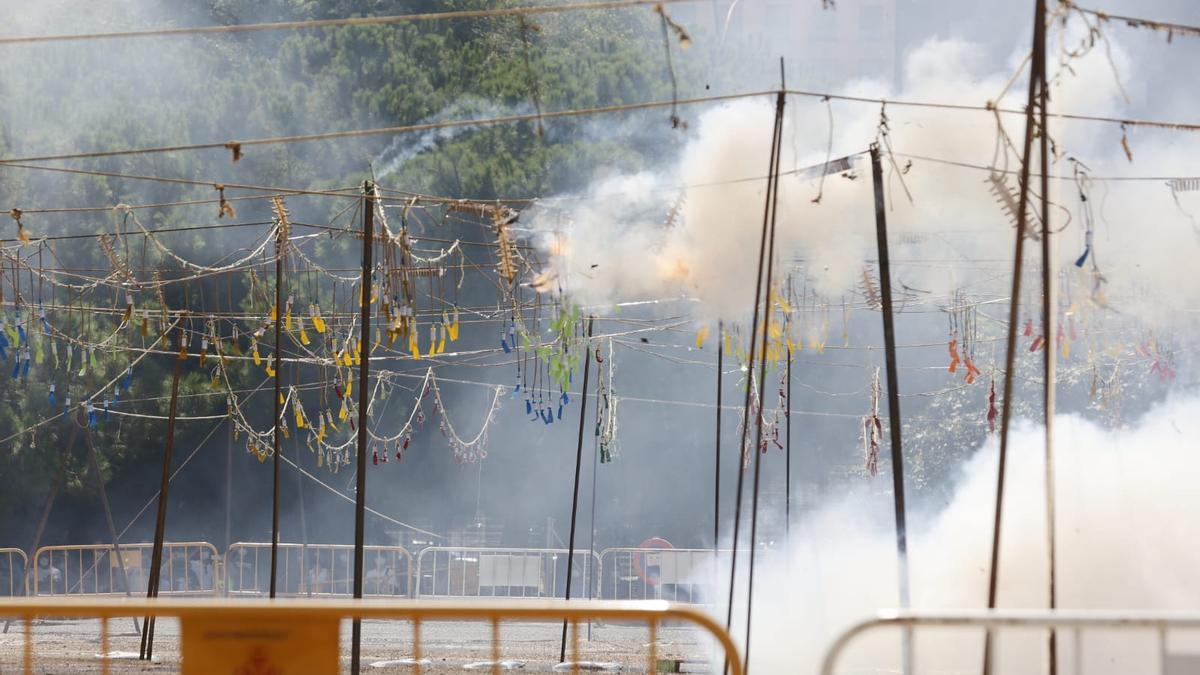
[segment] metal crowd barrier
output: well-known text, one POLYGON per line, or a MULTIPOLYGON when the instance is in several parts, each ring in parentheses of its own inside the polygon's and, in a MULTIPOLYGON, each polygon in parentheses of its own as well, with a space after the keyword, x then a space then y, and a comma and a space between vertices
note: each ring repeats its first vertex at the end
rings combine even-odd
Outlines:
MULTIPOLYGON (((1021 656, 1037 659, 1033 669, 1025 672, 1043 672, 1049 630, 1054 629, 1057 635, 1059 672, 1084 675, 1090 672, 1105 674, 1113 672, 1168 675, 1189 675, 1200 672, 1200 650, 1197 639, 1200 628, 1200 612, 1162 612, 1123 610, 1003 610, 981 611, 923 611, 885 612, 849 627, 832 642, 822 660, 820 675, 863 672, 861 665, 846 669, 838 669, 847 648, 865 635, 890 628, 897 629, 893 653, 898 653, 902 629, 912 629, 914 636, 910 665, 913 673, 958 672, 953 666, 922 664, 922 656, 933 653, 945 661, 947 645, 962 645, 964 629, 972 629, 979 649, 970 649, 963 666, 965 672, 978 672, 982 661, 983 635, 989 631, 994 635, 1007 629, 1010 638, 1021 638, 1021 656), (1172 634, 1179 643, 1175 652, 1170 648, 1172 634)), ((994 639, 993 663, 1003 663, 1006 654, 1011 657, 1015 650, 1005 648, 997 641, 1005 636, 1001 634, 994 639)), ((1011 667, 999 666, 995 673, 1018 672, 1011 667)), ((872 668, 881 670, 896 664, 874 663, 872 668)))
POLYGON ((26 573, 28 568, 28 558, 24 551, 14 548, 0 548, 0 596, 7 597, 27 595, 26 573))
MULTIPOLYGON (((706 604, 712 601, 716 558, 713 549, 664 549, 632 548, 611 548, 601 551, 599 558, 599 597, 603 599, 636 600, 656 599, 695 604, 706 604)), ((723 556, 732 552, 728 549, 719 551, 723 556)))
MULTIPOLYGON (((417 557, 416 597, 467 598, 490 597, 546 598, 563 597, 566 589, 568 549, 455 547, 435 546, 423 549, 417 557)), ((574 597, 594 597, 597 590, 595 570, 599 568, 599 557, 592 551, 577 550, 574 557, 572 591, 574 597)))
MULTIPOLYGON (((111 544, 59 546, 46 546, 36 550, 29 572, 33 595, 104 595, 145 594, 149 582, 153 543, 120 544, 120 558, 111 544)), ((219 592, 216 581, 219 577, 219 556, 215 546, 206 542, 164 542, 159 587, 160 595, 215 595, 219 592)))
MULTIPOLYGON (((413 554, 401 546, 365 546, 364 595, 392 597, 501 597, 546 598, 563 597, 566 585, 567 549, 459 547, 429 547, 420 552, 414 565, 413 554)), ((576 551, 572 589, 574 596, 622 600, 664 600, 693 604, 710 603, 715 556, 711 549, 665 549, 625 547, 606 549, 600 552, 576 551)), ((27 589, 38 595, 144 594, 148 582, 152 543, 121 544, 122 564, 118 564, 112 545, 46 546, 35 551, 32 567, 21 549, 0 548, 0 596, 24 595, 27 589)), ((252 596, 265 595, 269 588, 271 543, 242 542, 231 544, 223 559, 212 544, 205 542, 166 542, 164 548, 160 594, 252 596)), ((353 583, 353 545, 280 543, 277 576, 277 596, 351 596, 353 583)))
MULTIPOLYGON (((327 625, 327 621, 354 618, 411 622, 412 631, 411 658, 403 661, 415 673, 420 673, 431 661, 423 657, 422 627, 429 622, 456 621, 490 624, 490 660, 470 666, 497 675, 508 668, 501 630, 504 624, 538 622, 566 622, 570 628, 566 664, 553 670, 576 673, 595 669, 584 658, 580 624, 594 621, 646 625, 649 639, 632 645, 644 658, 644 673, 662 672, 659 656, 659 627, 665 624, 688 624, 704 630, 723 651, 730 675, 743 675, 741 659, 731 637, 714 618, 696 608, 663 602, 527 601, 500 603, 474 603, 359 600, 225 600, 131 599, 118 602, 100 599, 62 598, 23 598, 0 601, 0 617, 13 617, 25 623, 21 648, 23 673, 33 674, 36 662, 33 626, 40 617, 99 617, 99 647, 101 672, 107 675, 111 669, 110 619, 131 616, 177 617, 184 622, 183 649, 187 650, 188 633, 185 622, 196 621, 211 625, 244 624, 249 620, 269 637, 272 626, 327 625)), ((336 659, 327 668, 311 663, 305 672, 315 675, 333 675, 338 667, 336 659)), ((68 667, 69 655, 55 654, 57 668, 68 667)), ((261 662, 258 669, 238 672, 277 672, 261 662)), ((39 672, 47 672, 45 666, 39 666, 39 672)))
MULTIPOLYGON (((353 591, 353 572, 354 546, 348 545, 280 543, 276 573, 277 597, 320 596, 351 596, 353 591)), ((412 553, 400 546, 369 546, 364 546, 364 596, 411 597, 413 572, 412 553)), ((271 543, 239 542, 230 545, 224 561, 225 593, 230 596, 263 596, 269 592, 271 557, 271 543)))

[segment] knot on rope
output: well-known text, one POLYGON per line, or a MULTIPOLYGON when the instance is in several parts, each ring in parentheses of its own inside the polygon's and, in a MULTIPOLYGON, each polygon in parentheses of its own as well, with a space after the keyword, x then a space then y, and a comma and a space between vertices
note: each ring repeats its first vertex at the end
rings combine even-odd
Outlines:
POLYGON ((231 141, 224 144, 225 148, 230 150, 232 154, 232 161, 236 162, 240 160, 242 156, 242 148, 241 143, 231 141))
POLYGON ((218 218, 222 218, 226 216, 230 217, 231 219, 236 218, 236 213, 233 207, 227 200, 224 193, 225 186, 221 184, 214 184, 214 188, 219 192, 219 209, 218 218))
POLYGON ((29 244, 31 241, 29 236, 25 229, 21 219, 23 212, 19 209, 14 207, 10 210, 9 215, 17 223, 17 234, 19 241, 23 244, 29 244))

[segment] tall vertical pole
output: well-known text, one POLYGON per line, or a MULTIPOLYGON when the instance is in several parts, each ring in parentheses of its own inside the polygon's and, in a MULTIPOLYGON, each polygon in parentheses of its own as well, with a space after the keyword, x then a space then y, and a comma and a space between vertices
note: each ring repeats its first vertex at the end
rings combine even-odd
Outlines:
POLYGON ((791 419, 792 395, 792 364, 793 358, 792 349, 789 343, 786 353, 785 398, 785 532, 785 550, 790 546, 790 527, 791 521, 790 517, 792 493, 791 479, 792 475, 791 466, 791 419))
MULTIPOLYGON (((51 511, 65 473, 64 462, 60 460, 60 466, 55 479, 47 496, 42 515, 36 530, 32 545, 30 549, 28 558, 33 561, 32 566, 27 563, 23 577, 23 593, 30 594, 30 585, 36 564, 36 553, 39 546, 46 521, 51 511)), ((7 634, 13 619, 5 619, 4 626, 0 634, 7 634)))
MULTIPOLYGON (((593 464, 591 494, 589 552, 595 552, 595 535, 596 531, 595 524, 599 454, 598 443, 593 442, 593 464)), ((586 584, 587 588, 586 596, 589 600, 593 599, 593 588, 595 584, 590 582, 586 584)), ((587 639, 590 643, 592 639, 592 622, 589 618, 588 624, 587 639)), ((585 574, 585 579, 590 581, 591 577, 590 563, 591 559, 589 554, 589 561, 588 574, 585 574)), ((598 367, 598 380, 603 376, 598 367)), ((597 409, 597 417, 601 413, 597 409)))
MULTIPOLYGON (((1045 40, 1045 9, 1043 0, 1036 9, 1038 25, 1042 27, 1041 61, 1032 67, 1038 69, 1039 89, 1040 196, 1042 225, 1043 323, 1045 327, 1044 380, 1045 485, 1048 557, 1048 606, 1053 611, 1057 604, 1056 571, 1056 542, 1055 473, 1052 437, 1055 408, 1056 349, 1057 345, 1056 306, 1052 257, 1049 198, 1048 153, 1048 95, 1046 75, 1045 40)), ((1057 674, 1057 654, 1056 631, 1051 627, 1048 640, 1048 672, 1053 675, 1057 674)))
MULTIPOLYGON (((368 435, 368 409, 370 404, 369 381, 371 298, 371 272, 373 267, 372 256, 374 241, 374 185, 369 181, 364 181, 362 276, 360 284, 361 301, 360 338, 358 347, 361 352, 358 389, 357 466, 356 480, 354 568, 353 591, 355 599, 363 598, 363 583, 365 528, 366 478, 366 454, 368 435)), ((356 675, 360 672, 361 620, 355 617, 352 628, 351 674, 356 675)))
POLYGON ((750 540, 747 594, 746 631, 743 660, 743 671, 749 671, 751 644, 757 533, 757 521, 762 462, 763 426, 763 404, 765 400, 765 387, 767 368, 767 348, 771 321, 773 265, 777 207, 779 188, 778 182, 782 143, 783 109, 786 98, 781 91, 775 129, 775 162, 768 176, 770 201, 770 217, 765 277, 761 281, 765 290, 764 312, 759 361, 759 405, 755 419, 756 433, 753 453, 754 459, 754 477, 752 497, 750 540))
POLYGON ((301 466, 303 454, 300 450, 300 442, 298 437, 295 444, 296 449, 295 460, 295 472, 299 514, 301 548, 299 568, 303 587, 307 588, 307 593, 310 598, 313 591, 311 584, 307 584, 308 576, 308 538, 306 518, 306 509, 304 493, 303 470, 301 466))
POLYGON ((284 309, 282 301, 282 284, 285 253, 288 235, 286 225, 283 218, 279 218, 276 234, 275 290, 274 343, 273 366, 274 371, 273 424, 273 470, 271 563, 269 597, 275 599, 277 590, 278 547, 279 541, 281 433, 280 429, 282 412, 281 408, 282 350, 282 326, 284 319, 284 309))
MULTIPOLYGON (((227 426, 225 468, 224 521, 224 547, 221 551, 228 552, 232 542, 232 506, 233 460, 234 456, 233 452, 235 428, 232 406, 232 398, 226 400, 228 413, 227 426)), ((234 311, 233 293, 231 284, 228 298, 230 312, 234 311)), ((224 362, 224 355, 219 339, 216 344, 219 358, 224 362)))
MULTIPOLYGON (((1041 69, 1038 64, 1044 64, 1045 28, 1044 20, 1045 0, 1036 0, 1030 77, 1021 163, 1017 220, 1015 238, 1013 272, 1006 345, 1006 363, 1004 373, 1004 397, 1002 402, 1000 439, 997 472, 997 487, 994 511, 988 592, 988 609, 995 609, 998 584, 1000 541, 1002 522, 1008 440, 1012 406, 1016 343, 1025 238, 1027 234, 1031 150, 1035 123, 1034 112, 1041 69)), ((982 672, 986 675, 992 673, 992 636, 990 630, 985 632, 985 639, 982 672)))
MULTIPOLYGON (((151 566, 146 598, 157 598, 160 585, 166 513, 177 409, 179 382, 182 367, 185 360, 187 334, 180 328, 179 333, 180 346, 179 355, 176 359, 172 380, 167 427, 157 508, 155 533, 152 551, 151 566)), ((142 629, 140 659, 145 660, 152 660, 153 638, 156 619, 152 616, 146 616, 143 622, 142 629)))
POLYGON ((716 579, 717 561, 719 557, 720 510, 721 442, 723 364, 723 344, 724 340, 723 323, 718 321, 717 346, 718 344, 717 361, 715 431, 714 456, 714 493, 713 550, 714 556, 713 561, 714 579, 713 591, 715 595, 716 589, 716 579))
MULTIPOLYGON (((785 98, 786 94, 781 90, 777 95, 773 133, 768 168, 768 187, 764 205, 764 212, 756 279, 747 367, 750 373, 756 361, 759 321, 763 289, 763 273, 770 222, 772 189, 776 186, 773 177, 777 165, 785 98)), ((741 512, 745 472, 739 458, 737 487, 735 498, 735 513, 731 555, 730 578, 727 607, 726 630, 731 629, 735 589, 741 512)), ((750 423, 751 386, 746 386, 744 398, 742 431, 739 444, 739 455, 744 455, 750 423)), ((729 672, 727 659, 722 672, 729 672)), ((751 451, 757 454, 757 446, 751 451)), ((746 648, 747 659, 750 651, 746 648)))
POLYGON ((231 415, 228 424, 228 429, 226 455, 225 498, 225 532, 224 537, 225 545, 223 550, 227 552, 232 541, 232 510, 233 448, 234 423, 231 415))
MULTIPOLYGON (((902 445, 902 421, 899 401, 897 360, 895 338, 894 315, 890 275, 890 262, 883 181, 879 147, 873 144, 870 149, 871 155, 876 221, 876 231, 886 364, 888 409, 892 468, 896 540, 898 561, 900 607, 909 608, 910 602, 903 454, 902 445)), ((911 632, 906 630, 902 649, 904 672, 911 673, 911 632)))
MULTIPOLYGON (((47 497, 35 531, 32 545, 29 554, 29 560, 36 564, 36 553, 41 544, 42 539, 49 517, 65 476, 67 460, 74 448, 80 429, 79 425, 73 422, 70 425, 71 429, 67 443, 60 455, 58 467, 55 478, 47 497)), ((30 567, 26 573, 31 573, 34 567, 30 567)))
MULTIPOLYGON (((27 564, 23 578, 24 593, 29 595, 32 576, 36 567, 36 553, 40 545, 45 526, 52 509, 65 474, 66 459, 73 448, 79 429, 78 425, 72 423, 71 427, 72 431, 67 445, 60 456, 59 466, 54 481, 48 494, 34 536, 28 558, 33 565, 27 564)), ((13 619, 6 619, 1 633, 7 634, 13 619)))
POLYGON ((85 432, 84 436, 89 456, 89 464, 96 481, 98 494, 103 508, 106 524, 108 528, 119 571, 119 577, 125 589, 126 596, 131 595, 124 563, 120 549, 119 536, 116 529, 106 489, 98 460, 98 454, 96 450, 90 433, 85 432))
MULTIPOLYGON (((46 525, 62 483, 65 477, 66 463, 75 445, 79 432, 79 425, 72 422, 67 444, 60 455, 58 467, 55 478, 47 495, 42 512, 35 530, 33 541, 28 556, 34 566, 27 566, 24 580, 27 594, 31 578, 36 566, 36 553, 40 546, 46 525)), ((7 633, 11 620, 6 620, 3 632, 7 633)))
MULTIPOLYGON (((581 397, 576 459, 574 477, 574 483, 568 553, 565 595, 564 600, 570 600, 571 595, 575 546, 576 526, 582 455, 582 448, 586 415, 586 406, 590 360, 590 343, 593 332, 594 316, 588 318, 587 335, 587 340, 585 344, 584 361, 584 373, 581 397)), ((568 622, 564 618, 560 651, 560 663, 565 661, 565 652, 568 622)), ((590 572, 591 564, 591 556, 589 552, 588 563, 584 568, 590 572)), ((585 578, 591 576, 585 573, 585 578)))
MULTIPOLYGON (((98 455, 91 434, 85 431, 84 437, 88 452, 90 468, 96 480, 98 493, 103 509, 106 523, 110 536, 118 570, 118 577, 123 587, 126 597, 130 597, 132 593, 119 542, 119 535, 116 529, 107 492, 98 461, 98 455)), ((132 617, 134 630, 140 632, 140 627, 137 621, 136 617, 132 617)))

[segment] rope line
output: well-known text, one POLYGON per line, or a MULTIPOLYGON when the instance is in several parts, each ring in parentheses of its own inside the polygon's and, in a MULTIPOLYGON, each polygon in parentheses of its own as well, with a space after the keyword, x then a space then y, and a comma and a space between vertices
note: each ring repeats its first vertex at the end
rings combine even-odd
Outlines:
MULTIPOLYGON (((0 165, 16 165, 24 163, 97 158, 231 148, 238 157, 245 146, 273 145, 381 135, 391 135, 475 126, 489 126, 547 119, 576 117, 736 100, 775 95, 778 91, 756 91, 673 100, 663 100, 575 109, 436 122, 397 126, 261 138, 238 141, 216 142, 51 155, 31 156, 0 159, 0 165)), ((1023 110, 998 107, 990 102, 983 105, 877 98, 788 89, 785 93, 796 96, 880 105, 966 111, 982 111, 1013 115, 1026 115, 1023 110)), ((1084 121, 1190 132, 1200 131, 1200 123, 1113 117, 1066 113, 1055 113, 1049 116, 1064 120, 1084 121)), ((309 190, 278 190, 291 194, 321 194, 345 197, 354 197, 347 193, 309 190)), ((271 190, 260 186, 225 184, 240 189, 271 190)), ((168 182, 210 185, 214 183, 174 179, 168 182)))
POLYGON ((588 10, 618 9, 661 4, 696 3, 702 0, 607 0, 566 4, 544 5, 476 10, 464 10, 367 17, 359 17, 227 25, 153 29, 99 33, 65 34, 38 36, 19 36, 0 38, 0 45, 29 44, 76 41, 178 36, 185 35, 230 34, 293 29, 307 29, 352 26, 388 25, 407 23, 475 18, 536 15, 588 10))
MULTIPOLYGON (((261 138, 237 141, 215 142, 79 153, 0 159, 0 164, 39 162, 72 159, 84 159, 216 149, 233 149, 239 158, 243 148, 251 146, 283 144, 382 135, 391 135, 475 126, 500 125, 534 120, 572 117, 660 108, 678 105, 689 105, 774 95, 776 91, 755 92, 715 95, 676 100, 664 100, 535 113, 520 114, 461 120, 454 120, 387 127, 261 138)), ((307 191, 304 194, 321 194, 307 191)))
POLYGON ((1112 21, 1121 22, 1132 28, 1147 28, 1158 31, 1168 31, 1168 42, 1175 33, 1195 37, 1200 37, 1200 26, 1181 24, 1113 14, 1099 10, 1082 7, 1070 0, 1059 0, 1064 6, 1082 13, 1094 16, 1102 21, 1112 21))

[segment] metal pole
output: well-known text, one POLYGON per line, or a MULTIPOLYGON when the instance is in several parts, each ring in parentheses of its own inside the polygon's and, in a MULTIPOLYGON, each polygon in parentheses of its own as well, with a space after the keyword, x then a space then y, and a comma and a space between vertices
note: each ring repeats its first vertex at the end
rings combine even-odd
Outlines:
POLYGON ((299 564, 300 582, 307 590, 308 597, 312 596, 311 584, 307 584, 308 564, 307 551, 308 541, 305 509, 304 484, 302 478, 302 469, 301 465, 303 454, 300 450, 300 442, 298 437, 296 441, 295 470, 301 539, 300 559, 299 564))
MULTIPOLYGON (((180 354, 176 359, 172 380, 167 427, 157 508, 155 533, 152 551, 151 567, 147 591, 147 598, 156 598, 159 592, 168 494, 177 409, 180 373, 185 359, 185 347, 187 336, 181 329, 179 333, 180 347, 180 354)), ((152 660, 153 639, 155 624, 154 617, 147 615, 143 621, 142 628, 140 660, 152 660)))
MULTIPOLYGON (((768 181, 768 189, 764 206, 764 213, 756 278, 756 284, 748 359, 748 368, 751 372, 756 357, 759 315, 762 296, 762 277, 769 227, 769 220, 771 209, 771 191, 775 181, 768 181)), ((730 580, 727 607, 726 630, 731 629, 735 589, 737 556, 744 478, 739 457, 738 467, 738 477, 735 501, 735 513, 731 557, 730 580)), ((785 94, 781 90, 777 95, 774 129, 768 167, 768 175, 772 174, 777 163, 778 137, 782 122, 785 94)), ((739 446, 739 454, 744 454, 749 427, 751 387, 747 385, 744 398, 742 431, 739 446)), ((722 672, 728 673, 728 660, 726 659, 722 672)))
MULTIPOLYGON (((594 316, 588 318, 587 335, 587 341, 585 345, 583 383, 581 396, 580 411, 575 469, 570 531, 568 546, 567 572, 565 593, 564 600, 570 600, 571 596, 573 561, 575 549, 576 521, 578 503, 583 443, 590 362, 590 340, 593 334, 594 316)), ((565 661, 565 653, 568 621, 564 618, 560 651, 560 663, 565 661)), ((588 564, 591 565, 591 556, 589 552, 588 564)))
POLYGON ((226 468, 225 517, 225 542, 224 551, 228 551, 229 547, 232 542, 231 534, 232 504, 233 456, 233 443, 234 425, 232 417, 228 421, 226 468))
MULTIPOLYGON (((65 476, 66 462, 66 457, 70 456, 76 442, 80 429, 79 425, 70 421, 71 429, 67 444, 60 456, 59 467, 54 481, 49 492, 40 518, 36 529, 29 558, 33 563, 37 550, 40 546, 42 537, 59 490, 65 476)), ((27 573, 33 570, 29 569, 27 573)))
POLYGON ((723 322, 719 321, 717 337, 717 363, 715 425, 714 450, 714 487, 713 500, 714 508, 713 533, 712 583, 711 585, 714 602, 716 596, 719 580, 719 571, 718 567, 720 539, 720 488, 721 466, 721 442, 723 363, 723 322))
MULTIPOLYGON (((50 514, 65 474, 66 457, 69 456, 75 444, 79 431, 79 425, 72 422, 69 439, 60 457, 59 467, 54 480, 48 493, 42 513, 37 525, 29 555, 29 559, 34 568, 27 564, 24 577, 24 584, 27 590, 36 564, 36 552, 40 545, 42 536, 50 514)), ((13 619, 7 619, 2 633, 7 633, 13 619)))
MULTIPOLYGON (((365 533, 366 463, 368 409, 370 404, 369 383, 371 297, 371 276, 374 239, 374 187, 370 181, 364 181, 362 276, 360 284, 361 302, 361 328, 359 346, 361 353, 358 390, 357 469, 356 478, 354 571, 353 592, 355 598, 363 598, 363 578, 365 533)), ((356 675, 360 672, 361 620, 356 618, 352 625, 351 674, 356 675)))
MULTIPOLYGON (((1045 28, 1043 20, 1045 0, 1036 0, 1031 68, 1021 166, 1012 284, 1006 345, 1006 362, 1004 374, 1004 397, 1002 402, 1000 440, 997 473, 997 488, 994 512, 988 591, 988 609, 995 609, 998 581, 1000 540, 1002 521, 1008 439, 1013 395, 1012 386, 1013 382, 1020 293, 1029 196, 1030 160, 1035 120, 1034 113, 1039 76, 1038 64, 1044 64, 1045 28)), ((991 673, 992 636, 989 629, 985 634, 983 665, 982 672, 986 675, 991 673)))
MULTIPOLYGON (((599 459, 598 442, 593 443, 593 465, 591 495, 589 552, 595 552, 595 514, 597 491, 597 483, 599 459)), ((589 563, 585 570, 589 571, 584 576, 588 600, 593 599, 592 571, 590 570, 591 558, 589 554, 589 563)), ((587 641, 592 641, 592 622, 589 618, 587 626, 587 641)), ((598 369, 598 379, 601 375, 598 369)))
MULTIPOLYGON (((893 305, 890 275, 890 263, 883 181, 879 148, 873 144, 870 149, 871 155, 876 221, 876 231, 886 362, 887 390, 894 501, 896 544, 898 558, 899 592, 901 608, 908 609, 910 602, 902 433, 902 421, 899 400, 898 377, 893 305)), ((912 635, 910 630, 906 630, 903 639, 902 656, 904 673, 911 673, 912 635)))
POLYGON ((767 178, 772 185, 769 191, 771 203, 765 278, 761 282, 766 289, 763 326, 760 349, 759 370, 760 401, 755 421, 756 431, 754 450, 754 478, 752 498, 745 641, 743 660, 743 671, 748 671, 750 657, 752 613, 756 554, 758 505, 762 462, 762 446, 763 409, 767 364, 767 345, 771 320, 771 295, 778 192, 779 165, 781 157, 783 117, 783 108, 786 97, 781 96, 779 100, 779 113, 776 119, 775 134, 775 162, 767 178))
POLYGON ((96 480, 98 493, 102 505, 107 526, 109 530, 114 553, 118 561, 120 577, 125 589, 126 597, 131 594, 120 549, 119 536, 116 529, 106 489, 98 461, 98 454, 96 450, 90 433, 85 433, 84 437, 88 452, 90 468, 96 480))
MULTIPOLYGON (((1039 86, 1040 196, 1042 225, 1043 321, 1046 339, 1044 359, 1044 392, 1045 477, 1049 583, 1048 602, 1051 611, 1057 606, 1056 570, 1056 543, 1055 472, 1052 437, 1055 410, 1057 341, 1048 342, 1057 335, 1056 318, 1056 304, 1052 256, 1049 200, 1048 151, 1048 93, 1046 81, 1045 34, 1045 9, 1043 0, 1037 8, 1037 20, 1042 29, 1041 60, 1033 67, 1038 69, 1039 86)), ((1051 627, 1048 640, 1049 674, 1057 674, 1057 652, 1056 631, 1051 627)))
POLYGON ((273 466, 271 566, 269 590, 269 598, 275 598, 277 591, 277 579, 279 532, 280 497, 281 409, 282 326, 284 318, 284 309, 282 301, 283 265, 288 234, 285 222, 281 218, 277 225, 275 249, 276 254, 275 273, 274 351, 273 358, 274 382, 273 415, 273 466))
POLYGON ((786 354, 787 358, 785 390, 786 394, 785 419, 785 550, 790 550, 790 510, 792 493, 791 480, 792 475, 791 468, 791 417, 790 413, 792 397, 792 365, 793 357, 790 342, 786 354))
POLYGON ((718 347, 717 358, 716 403, 716 425, 714 450, 714 513, 713 530, 714 534, 713 545, 714 595, 716 590, 717 562, 719 556, 720 508, 721 423, 722 410, 723 358, 723 323, 719 321, 718 326, 717 343, 718 347))

